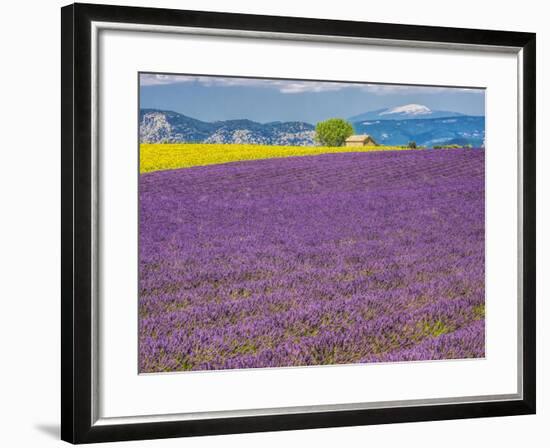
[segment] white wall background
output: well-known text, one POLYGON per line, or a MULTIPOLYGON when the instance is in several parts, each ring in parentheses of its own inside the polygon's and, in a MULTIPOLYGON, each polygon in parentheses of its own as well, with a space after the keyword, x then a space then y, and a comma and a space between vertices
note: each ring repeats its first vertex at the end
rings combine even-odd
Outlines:
MULTIPOLYGON (((60 8, 65 2, 29 0, 23 2, 6 2, 2 5, 0 19, 0 199, 0 410, 1 419, 0 445, 10 447, 52 447, 64 445, 59 439, 59 406, 60 208, 60 151, 59 126, 60 8)), ((538 375, 538 415, 533 416, 422 423, 194 438, 184 440, 188 447, 269 447, 311 445, 326 447, 342 444, 349 446, 384 446, 431 447, 498 446, 502 448, 523 445, 538 447, 547 446, 550 435, 550 390, 546 385, 549 356, 550 331, 545 318, 548 308, 543 301, 550 291, 550 270, 545 263, 550 253, 550 243, 543 233, 550 220, 550 202, 544 200, 550 190, 550 181, 542 175, 550 170, 550 158, 543 153, 550 140, 544 133, 544 118, 550 107, 550 94, 541 81, 548 77, 550 37, 544 3, 536 0, 485 2, 472 0, 450 3, 433 0, 390 0, 383 2, 361 2, 354 0, 331 2, 284 0, 261 2, 249 0, 155 0, 103 0, 104 3, 310 17, 527 31, 538 33, 538 261, 538 375)), ((181 446, 182 439, 160 441, 126 442, 127 447, 181 446)))

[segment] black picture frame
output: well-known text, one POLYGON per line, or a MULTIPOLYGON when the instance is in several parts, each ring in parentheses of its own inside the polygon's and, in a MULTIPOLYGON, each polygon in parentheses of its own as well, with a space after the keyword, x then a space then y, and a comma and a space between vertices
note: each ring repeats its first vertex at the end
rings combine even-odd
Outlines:
POLYGON ((536 291, 535 217, 536 73, 536 35, 531 33, 451 28, 286 17, 82 4, 74 4, 62 8, 61 59, 62 140, 61 179, 62 200, 61 349, 61 438, 68 442, 79 443, 301 429, 515 415, 535 413, 536 393, 535 295, 536 291), (304 34, 323 36, 337 36, 453 44, 474 44, 489 47, 508 46, 522 51, 522 108, 523 154, 521 162, 523 182, 521 240, 523 254, 520 270, 523 293, 522 309, 523 331, 521 343, 523 354, 523 398, 506 401, 429 405, 246 417, 216 418, 187 421, 167 421, 96 426, 92 421, 92 276, 92 198, 91 123, 92 119, 91 94, 91 25, 92 21, 99 21, 304 34))

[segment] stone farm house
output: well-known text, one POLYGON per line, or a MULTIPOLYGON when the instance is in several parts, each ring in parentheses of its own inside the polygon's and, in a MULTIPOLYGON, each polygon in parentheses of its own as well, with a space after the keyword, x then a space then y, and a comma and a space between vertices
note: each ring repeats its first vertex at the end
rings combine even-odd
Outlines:
POLYGON ((345 146, 367 146, 371 145, 376 146, 377 144, 375 140, 369 135, 363 134, 365 135, 353 135, 349 137, 345 140, 345 146))

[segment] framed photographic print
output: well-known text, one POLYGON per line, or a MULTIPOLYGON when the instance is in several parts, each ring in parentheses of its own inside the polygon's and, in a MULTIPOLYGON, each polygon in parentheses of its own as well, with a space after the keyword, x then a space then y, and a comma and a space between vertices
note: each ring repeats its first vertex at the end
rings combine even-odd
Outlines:
POLYGON ((527 414, 535 413, 535 34, 525 33, 95 5, 75 4, 62 8, 62 439, 76 443, 527 414))

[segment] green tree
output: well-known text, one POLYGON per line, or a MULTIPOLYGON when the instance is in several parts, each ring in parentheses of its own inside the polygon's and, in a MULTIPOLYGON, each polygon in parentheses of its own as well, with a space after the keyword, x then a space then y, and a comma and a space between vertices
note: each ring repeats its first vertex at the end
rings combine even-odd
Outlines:
POLYGON ((341 146, 347 138, 353 134, 353 128, 351 124, 345 120, 338 118, 332 118, 325 121, 317 123, 315 131, 316 131, 316 141, 322 145, 327 146, 341 146))
POLYGON ((415 141, 409 141, 408 144, 408 148, 411 149, 416 149, 417 147, 417 145, 415 141))

